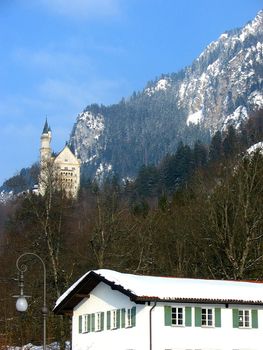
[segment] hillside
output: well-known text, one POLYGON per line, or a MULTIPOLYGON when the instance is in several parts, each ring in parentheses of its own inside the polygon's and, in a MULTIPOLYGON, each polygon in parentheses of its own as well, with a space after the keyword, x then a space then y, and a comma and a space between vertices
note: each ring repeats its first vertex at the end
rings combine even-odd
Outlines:
POLYGON ((175 151, 180 141, 192 145, 197 139, 206 142, 215 131, 226 129, 228 125, 232 124, 236 127, 240 126, 250 113, 263 107, 263 11, 260 11, 256 17, 242 28, 223 33, 218 39, 210 44, 190 66, 176 73, 162 75, 154 81, 148 83, 144 90, 136 93, 114 105, 106 106, 91 105, 86 107, 83 112, 79 114, 71 134, 70 141, 77 155, 83 161, 83 171, 87 177, 95 177, 99 178, 104 174, 114 172, 122 178, 134 177, 142 164, 157 164, 164 155, 175 151))

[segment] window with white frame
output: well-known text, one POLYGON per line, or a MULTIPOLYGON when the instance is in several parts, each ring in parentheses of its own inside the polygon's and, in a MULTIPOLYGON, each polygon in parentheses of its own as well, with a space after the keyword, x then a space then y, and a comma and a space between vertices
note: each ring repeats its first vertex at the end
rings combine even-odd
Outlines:
POLYGON ((116 329, 117 327, 117 310, 111 310, 111 329, 116 329))
POLYGON ((97 313, 95 315, 95 331, 101 331, 102 329, 102 317, 101 312, 97 313))
POLYGON ((205 327, 213 327, 214 325, 214 309, 212 308, 202 308, 201 311, 201 325, 205 327))
POLYGON ((126 309, 125 318, 125 327, 131 327, 132 325, 132 310, 130 309, 126 309))
POLYGON ((184 324, 183 307, 172 307, 171 312, 171 324, 174 326, 183 326, 184 324))
POLYGON ((90 315, 86 314, 85 316, 84 314, 84 327, 83 332, 87 332, 91 331, 89 329, 90 315))
POLYGON ((250 328, 251 326, 251 310, 243 309, 239 309, 238 312, 238 324, 240 328, 250 328))

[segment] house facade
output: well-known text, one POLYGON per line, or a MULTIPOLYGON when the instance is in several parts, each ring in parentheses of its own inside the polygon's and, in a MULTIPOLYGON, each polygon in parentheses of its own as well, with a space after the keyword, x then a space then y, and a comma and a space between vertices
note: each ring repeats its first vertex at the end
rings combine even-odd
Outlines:
POLYGON ((263 284, 250 282, 223 281, 188 279, 131 275, 109 270, 97 270, 89 272, 83 276, 59 298, 54 309, 56 314, 67 314, 72 316, 72 350, 102 349, 133 350, 258 350, 263 348, 263 284))

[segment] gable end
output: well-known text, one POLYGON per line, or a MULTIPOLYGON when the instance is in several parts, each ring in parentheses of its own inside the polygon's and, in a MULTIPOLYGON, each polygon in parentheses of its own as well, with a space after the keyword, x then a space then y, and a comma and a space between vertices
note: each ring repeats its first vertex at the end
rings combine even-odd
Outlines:
POLYGON ((145 303, 142 301, 137 301, 137 296, 135 295, 129 290, 108 280, 104 277, 98 274, 91 270, 88 275, 83 278, 76 286, 76 287, 71 290, 59 304, 57 304, 53 310, 54 314, 72 314, 74 307, 80 303, 83 299, 89 297, 90 292, 100 283, 102 282, 111 287, 112 290, 116 290, 130 298, 130 300, 139 303, 145 303))

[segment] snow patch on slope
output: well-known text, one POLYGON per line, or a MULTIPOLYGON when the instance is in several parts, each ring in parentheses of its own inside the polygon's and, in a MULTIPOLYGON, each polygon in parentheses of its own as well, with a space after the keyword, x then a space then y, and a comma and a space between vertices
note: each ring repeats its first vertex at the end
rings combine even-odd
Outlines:
POLYGON ((247 149, 247 153, 250 154, 255 153, 253 152, 259 151, 262 155, 263 153, 263 142, 258 142, 247 149))
POLYGON ((9 201, 14 198, 14 194, 13 191, 8 192, 3 190, 3 191, 0 192, 0 203, 6 204, 9 201))
POLYGON ((188 116, 187 119, 186 123, 188 127, 191 124, 197 125, 201 123, 203 119, 204 118, 202 109, 188 116))
POLYGON ((215 77, 216 76, 220 73, 220 63, 218 58, 217 60, 212 63, 213 64, 208 65, 207 70, 207 72, 215 77))
POLYGON ((99 183, 102 183, 105 178, 106 175, 111 173, 112 169, 112 165, 111 164, 102 162, 98 167, 96 171, 95 177, 99 183))
POLYGON ((223 33, 221 36, 220 34, 219 41, 220 39, 223 40, 228 38, 228 33, 223 33))
POLYGON ((168 87, 171 86, 169 79, 165 79, 163 78, 158 81, 155 86, 147 88, 144 90, 145 92, 148 96, 152 96, 155 92, 159 91, 163 91, 167 90, 168 87))
POLYGON ((263 25, 263 11, 260 11, 253 21, 249 22, 241 31, 240 36, 239 34, 238 39, 242 42, 244 42, 248 36, 249 37, 251 35, 255 35, 255 34, 258 30, 259 27, 263 25))
POLYGON ((225 131, 229 125, 233 125, 237 130, 240 127, 242 122, 248 119, 248 113, 246 107, 242 106, 239 106, 234 112, 226 117, 223 123, 222 131, 223 130, 225 131))
POLYGON ((91 130, 96 131, 98 134, 102 132, 104 128, 104 119, 102 115, 101 114, 95 115, 90 112, 91 111, 87 111, 79 114, 78 119, 78 121, 82 121, 87 125, 85 126, 91 130))
POLYGON ((250 105, 251 105, 256 109, 262 109, 263 107, 263 93, 261 91, 255 90, 257 91, 252 92, 249 97, 248 100, 250 105))

